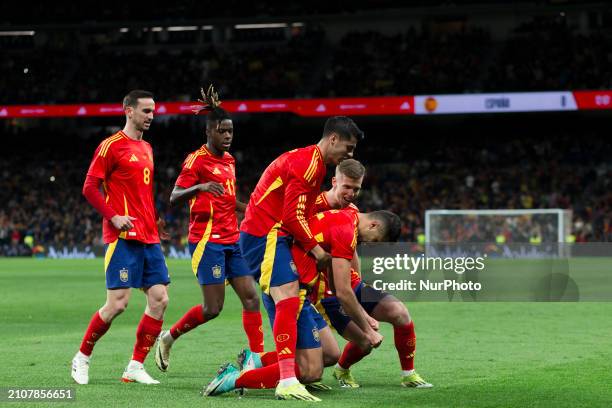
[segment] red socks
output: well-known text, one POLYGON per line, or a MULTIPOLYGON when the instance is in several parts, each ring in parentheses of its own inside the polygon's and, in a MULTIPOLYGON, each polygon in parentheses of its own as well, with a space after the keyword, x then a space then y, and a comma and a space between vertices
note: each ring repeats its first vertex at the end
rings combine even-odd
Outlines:
MULTIPOLYGON (((279 363, 273 363, 273 364, 265 366, 261 368, 248 371, 241 374, 240 377, 236 379, 235 388, 246 388, 250 389, 269 388, 275 388, 280 380, 279 363)), ((299 378, 300 374, 297 364, 295 367, 295 376, 299 378)), ((264 354, 271 355, 275 354, 275 352, 266 353, 264 354)))
POLYGON ((103 321, 98 311, 96 311, 93 315, 90 321, 84 336, 80 347, 80 351, 87 356, 91 355, 96 342, 106 333, 110 326, 110 324, 103 321))
POLYGON ((394 341, 399 357, 402 370, 412 370, 414 367, 414 359, 416 344, 416 339, 413 320, 409 324, 401 326, 394 326, 394 341))
POLYGON ((136 334, 136 341, 132 357, 133 360, 143 363, 152 346, 153 346, 162 328, 163 320, 158 320, 145 314, 144 313, 138 326, 136 334))
POLYGON ((278 355, 276 351, 270 351, 272 352, 268 352, 260 353, 260 359, 263 367, 265 367, 278 362, 278 355))
POLYGON ((171 327, 170 332, 171 336, 176 339, 185 333, 204 323, 205 319, 203 313, 203 308, 202 303, 193 307, 184 315, 171 327))
POLYGON ((274 323, 273 332, 278 358, 279 371, 281 380, 289 378, 295 377, 295 355, 297 335, 297 316, 299 308, 299 297, 291 297, 276 303, 276 314, 274 323))
POLYGON ((243 326, 248 339, 250 351, 260 353, 264 351, 264 337, 262 323, 262 317, 260 311, 253 311, 243 310, 242 316, 243 326))
POLYGON ((338 365, 344 369, 348 369, 354 364, 360 361, 364 357, 369 354, 369 352, 365 352, 359 348, 356 344, 352 342, 348 342, 345 347, 341 356, 338 361, 338 365))

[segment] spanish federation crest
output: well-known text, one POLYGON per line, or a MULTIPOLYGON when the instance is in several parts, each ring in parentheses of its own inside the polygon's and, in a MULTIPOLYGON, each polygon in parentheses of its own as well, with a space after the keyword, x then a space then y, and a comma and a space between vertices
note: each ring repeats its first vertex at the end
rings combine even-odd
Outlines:
POLYGON ((127 268, 124 268, 119 271, 119 277, 122 283, 123 282, 127 282, 129 277, 129 272, 127 268))
POLYGON ((217 265, 216 265, 212 267, 212 271, 213 277, 217 279, 221 277, 222 271, 222 270, 221 266, 217 265))
POLYGON ((316 342, 320 342, 320 337, 319 330, 317 328, 313 328, 312 331, 313 336, 316 342))

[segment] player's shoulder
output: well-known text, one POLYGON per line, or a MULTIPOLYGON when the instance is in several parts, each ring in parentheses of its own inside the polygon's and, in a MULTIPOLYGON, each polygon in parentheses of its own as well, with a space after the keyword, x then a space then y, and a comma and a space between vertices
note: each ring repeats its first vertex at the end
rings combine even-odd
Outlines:
POLYGON ((115 148, 119 145, 126 141, 127 137, 122 133, 124 132, 120 131, 108 137, 101 141, 99 145, 97 150, 99 156, 106 157, 109 151, 113 150, 115 148))
POLYGON ((230 164, 234 164, 235 162, 235 158, 228 152, 224 152, 224 155, 222 156, 222 160, 227 163, 230 164))
POLYGON ((189 169, 193 167, 194 165, 201 164, 205 161, 207 157, 210 158, 210 154, 204 145, 198 149, 188 154, 184 162, 184 167, 189 169))

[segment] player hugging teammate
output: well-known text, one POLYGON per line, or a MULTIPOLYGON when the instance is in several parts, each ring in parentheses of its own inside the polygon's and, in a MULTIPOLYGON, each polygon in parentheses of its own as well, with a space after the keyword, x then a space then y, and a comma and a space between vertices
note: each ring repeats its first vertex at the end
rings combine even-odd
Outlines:
POLYGON ((236 200, 235 161, 229 153, 234 133, 232 121, 211 86, 202 95, 204 104, 195 112, 206 111, 206 143, 187 156, 170 198, 171 205, 190 204, 189 240, 192 270, 201 288, 203 302, 191 308, 168 330, 160 333, 167 300, 168 273, 159 244, 159 237, 166 238, 162 220, 156 220, 152 196, 152 149, 141 137, 153 119, 154 105, 151 93, 133 90, 125 99, 126 127, 101 143, 94 156, 83 191, 89 202, 103 215, 106 249, 107 302, 92 318, 73 363, 72 376, 77 383, 88 384, 90 356, 96 341, 107 331, 113 319, 125 309, 132 288, 143 288, 147 297, 147 307, 138 328, 133 356, 122 378, 125 382, 158 383, 145 372, 142 362, 158 337, 155 361, 161 371, 168 370, 171 347, 180 336, 217 317, 223 308, 226 281, 234 288, 243 305, 243 326, 250 346, 239 354, 237 366, 225 363, 204 390, 205 395, 218 395, 235 389, 254 388, 274 388, 277 399, 321 401, 308 390, 322 391, 330 388, 320 382, 324 367, 335 366, 333 374, 343 388, 358 388, 358 384, 349 369, 382 343, 383 337, 378 332, 379 320, 393 325, 394 340, 401 366, 401 386, 417 388, 432 387, 413 370, 416 341, 413 322, 404 304, 389 294, 374 289, 361 281, 359 259, 356 248, 358 242, 392 242, 398 239, 401 227, 399 217, 388 211, 361 213, 354 203, 359 194, 365 173, 363 165, 352 158, 357 142, 363 139, 363 133, 350 118, 339 116, 327 119, 319 143, 286 152, 273 161, 263 173, 247 205, 236 200), (262 320, 255 282, 259 283, 272 330, 276 350, 264 353, 262 320), (320 192, 328 164, 336 165, 331 190, 320 192), (342 353, 333 335, 331 327, 348 341, 342 353), (245 211, 245 217, 238 231, 236 211, 245 211), (105 197, 99 190, 103 183, 105 197))

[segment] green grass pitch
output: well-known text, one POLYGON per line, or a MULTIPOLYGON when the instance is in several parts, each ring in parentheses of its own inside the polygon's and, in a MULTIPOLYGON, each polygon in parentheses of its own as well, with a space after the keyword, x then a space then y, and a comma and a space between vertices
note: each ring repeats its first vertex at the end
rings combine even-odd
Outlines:
MULTIPOLYGON (((612 407, 612 303, 502 303, 422 302, 408 305, 417 329, 416 369, 436 387, 429 390, 404 389, 399 386, 399 370, 390 325, 380 324, 385 340, 381 347, 354 368, 354 375, 363 385, 359 390, 338 389, 328 369, 324 375, 324 382, 334 387, 332 391, 317 393, 324 401, 317 406, 352 407, 612 407)), ((90 316, 105 300, 102 260, 44 260, 0 258, 0 352, 1 358, 0 387, 72 387, 70 360, 77 349, 90 316)), ((96 346, 90 370, 90 385, 76 387, 76 403, 47 403, 47 406, 120 407, 166 407, 189 406, 248 407, 269 404, 276 406, 305 406, 304 402, 275 401, 271 390, 253 390, 240 399, 235 394, 208 398, 199 395, 202 386, 210 380, 221 363, 232 361, 246 342, 242 329, 239 302, 229 288, 225 308, 220 317, 184 336, 174 345, 169 373, 159 373, 150 355, 146 364, 149 373, 162 382, 159 386, 120 383, 120 376, 131 354, 136 326, 144 307, 144 295, 135 290, 127 311, 116 320, 108 333, 96 346)), ((200 291, 186 261, 168 261, 171 273, 170 302, 163 327, 168 327, 190 307, 200 301, 200 291)), ((265 324, 267 349, 272 349, 269 326, 265 324)), ((44 404, 23 403, 10 406, 40 406, 44 404)))

